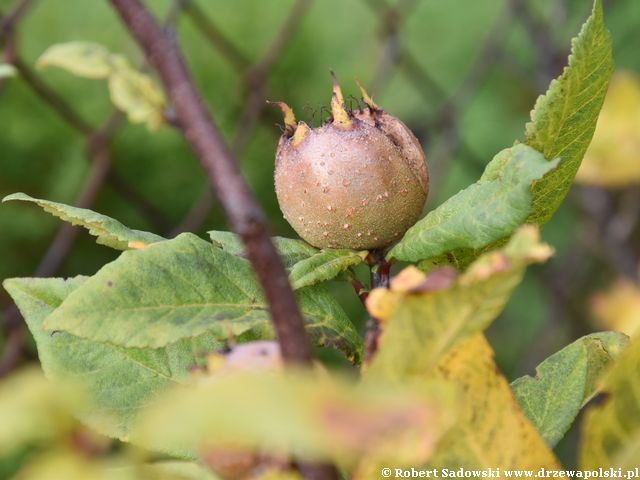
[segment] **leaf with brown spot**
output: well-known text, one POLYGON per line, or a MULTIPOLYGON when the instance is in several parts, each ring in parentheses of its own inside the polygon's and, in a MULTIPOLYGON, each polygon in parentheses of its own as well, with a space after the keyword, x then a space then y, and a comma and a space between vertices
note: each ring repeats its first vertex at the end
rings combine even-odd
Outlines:
POLYGON ((164 451, 193 452, 219 445, 232 445, 264 455, 293 455, 294 459, 331 461, 362 476, 369 466, 387 462, 397 465, 412 465, 424 463, 434 450, 439 439, 452 424, 457 403, 452 390, 442 382, 423 382, 416 386, 408 384, 391 388, 385 382, 371 381, 357 384, 343 379, 303 372, 289 372, 285 374, 270 374, 242 373, 218 377, 209 382, 172 392, 150 408, 133 438, 145 445, 151 444, 164 451), (165 422, 165 418, 180 418, 180 422, 165 422))

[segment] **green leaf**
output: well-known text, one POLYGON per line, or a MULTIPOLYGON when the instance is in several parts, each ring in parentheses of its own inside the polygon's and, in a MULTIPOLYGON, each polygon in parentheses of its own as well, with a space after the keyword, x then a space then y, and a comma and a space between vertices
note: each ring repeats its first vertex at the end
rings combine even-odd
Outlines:
POLYGON ((62 331, 48 332, 43 327, 44 319, 60 306, 67 297, 87 282, 87 277, 77 277, 67 280, 59 279, 17 278, 5 280, 3 284, 18 306, 36 342, 40 361, 47 377, 54 380, 70 379, 82 382, 89 391, 91 403, 80 415, 81 419, 90 426, 103 434, 124 440, 128 438, 131 426, 142 408, 161 391, 170 385, 186 381, 191 368, 201 362, 205 353, 219 349, 223 346, 208 335, 181 341, 161 349, 144 349, 124 348, 108 343, 84 339, 62 331))
POLYGON ((274 373, 267 375, 254 372, 218 376, 190 388, 175 389, 150 407, 141 421, 135 435, 142 443, 162 450, 186 452, 207 452, 207 448, 230 445, 241 451, 258 451, 268 454, 291 454, 297 459, 331 460, 350 470, 357 469, 360 459, 393 461, 393 465, 420 464, 429 457, 442 433, 452 424, 456 404, 453 390, 443 382, 422 382, 420 386, 402 385, 390 388, 385 384, 372 381, 358 384, 339 378, 305 372, 274 373))
POLYGON ((639 466, 640 450, 640 376, 640 338, 635 338, 619 357, 608 373, 603 383, 604 402, 587 410, 582 427, 582 441, 579 454, 579 464, 582 469, 612 468, 633 469, 639 466))
MULTIPOLYGON (((300 261, 315 255, 319 250, 305 242, 301 240, 282 237, 272 237, 272 241, 281 257, 287 270, 300 261)), ((208 233, 213 243, 232 255, 245 257, 244 246, 239 236, 235 233, 224 231, 209 231, 208 233)))
POLYGON ((345 249, 332 249, 330 250, 323 250, 310 257, 300 261, 293 266, 289 275, 289 279, 293 289, 297 289, 333 279, 341 273, 351 267, 362 263, 368 254, 368 251, 357 251, 345 249))
MULTIPOLYGON (((260 330, 267 336, 272 336, 268 307, 249 262, 239 257, 231 255, 192 234, 183 234, 174 239, 152 244, 143 249, 126 251, 115 261, 108 264, 69 296, 65 301, 44 323, 48 330, 63 330, 81 337, 127 347, 159 347, 208 332, 220 339, 226 339, 231 335, 239 335, 250 330, 260 330)), ((298 295, 299 304, 312 335, 324 344, 331 344, 342 350, 350 359, 357 361, 361 347, 358 335, 346 316, 334 300, 322 290, 302 289, 298 295)))
POLYGON ((37 62, 38 67, 42 68, 50 66, 61 68, 81 77, 96 79, 107 79, 111 98, 116 107, 126 113, 129 120, 133 123, 146 123, 150 130, 157 130, 164 122, 164 112, 166 105, 166 100, 162 90, 151 77, 133 68, 124 56, 112 53, 101 45, 84 42, 70 42, 51 46, 40 57, 37 62))
POLYGON ((536 427, 549 446, 555 446, 572 424, 580 410, 597 392, 603 371, 619 354, 628 342, 628 336, 617 332, 603 332, 589 335, 581 338, 549 357, 537 367, 535 377, 525 376, 517 379, 511 384, 515 395, 524 413, 536 427))
POLYGON ((6 78, 13 77, 17 75, 17 71, 13 65, 7 64, 1 64, 0 62, 0 79, 6 78))
POLYGON ((101 79, 108 78, 112 71, 112 64, 111 53, 104 47, 98 44, 86 42, 70 42, 50 46, 39 58, 36 64, 38 68, 45 68, 51 66, 63 69, 75 75, 86 78, 95 79, 101 79))
POLYGON ((97 237, 97 243, 117 249, 124 250, 131 248, 138 248, 166 239, 153 233, 130 229, 114 219, 92 211, 46 200, 33 198, 23 193, 16 193, 5 197, 2 201, 4 202, 17 200, 31 202, 37 204, 47 212, 74 225, 79 225, 87 229, 90 234, 97 237))
POLYGON ((509 237, 528 217, 532 211, 532 201, 531 184, 557 166, 558 161, 547 162, 542 154, 525 145, 517 145, 499 152, 487 166, 480 180, 449 199, 409 229, 399 243, 391 249, 387 257, 412 262, 429 259, 443 255, 460 255, 459 250, 477 250, 509 237))
POLYGON ((434 367, 442 356, 462 340, 485 330, 501 311, 515 287, 520 281, 527 265, 546 260, 551 254, 551 248, 539 242, 538 229, 532 226, 521 227, 503 249, 491 252, 480 257, 462 274, 454 279, 450 276, 443 276, 445 282, 436 281, 443 271, 436 270, 426 277, 411 266, 392 280, 391 289, 377 289, 371 292, 366 303, 371 315, 381 321, 382 331, 379 341, 380 346, 369 367, 369 374, 397 380, 420 375, 434 367))
POLYGON ((569 65, 558 79, 552 82, 547 93, 539 98, 531 116, 532 120, 526 127, 525 143, 533 149, 526 150, 522 144, 500 152, 488 166, 481 180, 450 199, 411 228, 397 245, 389 251, 388 257, 412 262, 425 261, 424 269, 433 264, 450 263, 464 267, 483 250, 499 246, 520 225, 526 223, 544 224, 549 220, 565 196, 591 140, 613 68, 610 37, 604 25, 601 1, 596 0, 592 15, 583 26, 577 38, 573 40, 569 65), (545 157, 551 164, 546 167, 540 163, 545 157))
POLYGON ((540 151, 549 159, 560 157, 561 161, 558 167, 533 185, 533 209, 526 222, 542 225, 549 220, 564 198, 573 180, 594 133, 598 116, 603 103, 609 82, 614 68, 610 35, 604 24, 601 0, 595 0, 593 13, 585 23, 577 37, 573 39, 569 64, 559 78, 553 81, 545 95, 539 97, 531 114, 531 122, 526 125, 526 134, 525 143, 540 151))

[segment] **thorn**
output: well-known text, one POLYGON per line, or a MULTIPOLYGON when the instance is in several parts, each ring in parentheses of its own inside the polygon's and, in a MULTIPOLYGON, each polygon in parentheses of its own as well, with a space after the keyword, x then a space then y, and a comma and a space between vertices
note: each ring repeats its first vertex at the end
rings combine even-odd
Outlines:
POLYGON ((295 116, 293 111, 286 103, 278 101, 276 102, 268 101, 267 99, 267 104, 274 105, 280 109, 284 115, 285 129, 289 135, 293 135, 295 131, 297 126, 295 116))
POLYGON ((370 109, 376 111, 376 110, 380 110, 379 106, 374 102, 362 85, 357 78, 355 81, 361 92, 364 101, 370 109))
POLYGON ((344 105, 344 100, 340 85, 338 84, 337 79, 333 70, 330 70, 333 82, 333 91, 331 103, 331 107, 333 118, 333 124, 342 127, 351 127, 352 122, 344 105))

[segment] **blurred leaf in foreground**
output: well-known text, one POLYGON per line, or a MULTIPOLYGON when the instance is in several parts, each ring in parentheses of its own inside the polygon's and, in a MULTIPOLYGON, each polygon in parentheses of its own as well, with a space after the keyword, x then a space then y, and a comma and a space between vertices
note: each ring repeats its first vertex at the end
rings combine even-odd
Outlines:
POLYGON ((156 395, 171 384, 186 381, 190 370, 198 361, 198 357, 221 346, 209 335, 188 339, 160 349, 127 349, 105 342, 100 342, 84 339, 61 331, 48 333, 42 325, 45 318, 64 301, 67 296, 86 281, 88 277, 76 277, 68 280, 56 278, 35 278, 7 279, 3 284, 18 306, 36 342, 39 358, 43 369, 50 380, 56 381, 56 386, 70 378, 80 382, 87 391, 89 397, 83 409, 75 411, 83 421, 96 430, 106 435, 124 440, 128 439, 130 427, 142 408, 156 395))
POLYGON ((640 448, 640 338, 636 338, 625 350, 611 369, 604 382, 604 403, 589 409, 586 413, 582 427, 582 437, 579 457, 581 469, 614 468, 632 469, 639 466, 640 448))
POLYGON ((0 432, 0 456, 6 456, 26 446, 53 440, 70 432, 76 423, 70 413, 82 404, 80 391, 73 389, 70 385, 60 384, 55 386, 48 381, 41 372, 35 368, 31 368, 17 372, 0 382, 0 410, 2 417, 0 432))
POLYGON ((512 291, 520 281, 527 265, 545 261, 552 253, 552 249, 540 241, 537 226, 524 226, 519 229, 504 248, 487 253, 478 258, 465 272, 456 277, 455 272, 447 268, 433 270, 427 275, 420 273, 413 267, 409 267, 392 280, 390 289, 377 289, 371 292, 367 300, 367 306, 371 315, 381 321, 382 332, 379 341, 380 345, 367 373, 371 375, 400 380, 413 375, 422 375, 437 364, 441 357, 462 340, 486 329, 502 310, 512 291))
POLYGON ((441 361, 437 370, 437 375, 457 385, 464 394, 461 417, 439 444, 437 451, 428 466, 442 468, 488 469, 537 470, 543 467, 548 470, 557 470, 560 466, 554 455, 538 432, 521 411, 506 380, 497 368, 491 347, 481 334, 466 340, 449 352, 441 361))
POLYGON ((596 320, 597 327, 622 332, 631 337, 635 337, 640 330, 640 286, 628 279, 624 278, 619 278, 608 289, 593 296, 590 303, 591 310, 596 320))
POLYGON ((636 74, 626 71, 619 71, 613 77, 599 118, 593 139, 576 177, 580 183, 611 188, 623 187, 640 184, 640 79, 636 74))
POLYGON ((442 383, 432 382, 416 387, 408 385, 390 388, 384 383, 370 382, 355 385, 347 381, 307 373, 263 374, 236 374, 222 375, 192 389, 176 389, 151 407, 143 419, 135 437, 146 445, 155 445, 163 450, 183 451, 206 454, 208 449, 229 447, 273 455, 293 454, 296 459, 331 460, 351 469, 357 467, 360 460, 366 457, 368 464, 383 460, 392 461, 394 465, 423 463, 432 452, 440 437, 453 421, 453 391, 442 383), (179 418, 180 422, 166 421, 179 418))
POLYGON ((602 332, 585 336, 552 355, 537 366, 535 377, 527 376, 516 379, 512 384, 515 395, 524 413, 536 427, 549 446, 553 447, 565 434, 582 408, 598 391, 603 371, 617 358, 628 342, 628 336, 617 332, 602 332))

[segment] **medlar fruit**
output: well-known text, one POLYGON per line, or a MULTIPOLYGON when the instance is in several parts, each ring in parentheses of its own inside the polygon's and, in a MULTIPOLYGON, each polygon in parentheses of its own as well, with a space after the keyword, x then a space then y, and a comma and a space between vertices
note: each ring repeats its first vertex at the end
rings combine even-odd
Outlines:
POLYGON ((341 88, 333 75, 333 93, 331 103, 331 118, 318 128, 310 128, 304 121, 296 122, 293 112, 284 102, 275 102, 285 115, 285 131, 278 142, 275 170, 275 188, 279 204, 285 218, 302 238, 312 245, 321 248, 375 249, 384 247, 398 240, 419 218, 428 194, 428 172, 424 153, 417 139, 405 124, 376 105, 357 80, 366 107, 352 111, 346 109, 341 88))

